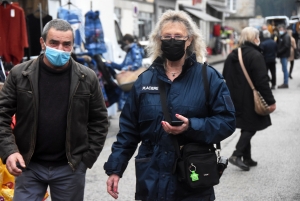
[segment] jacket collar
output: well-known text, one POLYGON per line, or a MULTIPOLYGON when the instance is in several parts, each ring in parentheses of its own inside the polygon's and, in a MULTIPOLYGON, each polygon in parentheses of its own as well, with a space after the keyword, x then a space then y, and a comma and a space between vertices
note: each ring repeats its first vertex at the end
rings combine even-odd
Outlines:
POLYGON ((251 47, 257 50, 262 53, 262 49, 258 46, 250 42, 246 41, 242 46, 243 47, 247 46, 245 47, 251 47))
MULTIPOLYGON (((197 62, 196 60, 196 56, 193 52, 191 55, 186 58, 183 66, 182 73, 183 74, 192 66, 197 62)), ((164 74, 164 66, 165 58, 161 57, 157 57, 153 62, 153 67, 155 67, 158 71, 160 74, 164 74)))
MULTIPOLYGON (((193 52, 191 55, 186 58, 184 63, 183 68, 186 68, 192 65, 196 62, 196 56, 193 52)), ((165 58, 159 56, 159 57, 156 58, 153 62, 153 64, 155 64, 160 67, 163 67, 165 60, 165 58)))

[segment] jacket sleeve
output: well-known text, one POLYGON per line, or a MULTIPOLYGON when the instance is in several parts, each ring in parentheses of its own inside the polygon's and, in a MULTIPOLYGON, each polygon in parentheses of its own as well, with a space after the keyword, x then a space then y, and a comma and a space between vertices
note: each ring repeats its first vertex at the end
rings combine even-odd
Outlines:
POLYGON ((257 89, 264 98, 266 102, 270 105, 274 104, 276 102, 274 98, 271 90, 269 84, 268 79, 267 68, 263 57, 260 53, 256 53, 252 58, 248 58, 250 59, 246 62, 249 64, 248 69, 249 72, 248 72, 251 79, 255 88, 257 89))
POLYGON ((89 108, 89 114, 87 128, 88 132, 89 148, 84 154, 82 159, 85 164, 90 168, 91 168, 98 157, 103 148, 106 138, 108 131, 108 119, 106 106, 104 100, 99 84, 98 80, 94 72, 92 75, 91 88, 91 92, 89 108))
POLYGON ((291 44, 294 49, 296 49, 297 48, 295 39, 293 38, 291 38, 291 44))
POLYGON ((128 162, 134 153, 141 139, 140 138, 138 130, 138 116, 137 112, 138 104, 135 97, 135 88, 133 87, 129 94, 129 95, 121 113, 119 121, 119 125, 120 129, 117 135, 117 140, 113 143, 112 148, 112 152, 107 161, 104 165, 104 169, 107 175, 116 174, 122 177, 123 173, 128 165, 128 162))
POLYGON ((125 62, 121 63, 123 64, 118 64, 114 62, 110 62, 112 63, 110 64, 112 68, 116 69, 121 71, 124 65, 123 63, 125 62))
POLYGON ((11 71, 7 78, 5 83, 1 91, 0 92, 0 158, 2 159, 3 163, 6 163, 6 160, 8 156, 14 153, 19 152, 18 148, 15 142, 15 138, 12 131, 11 127, 12 117, 16 112, 16 93, 17 95, 15 80, 14 81, 13 71, 11 71))
MULTIPOLYGON (((204 143, 208 144, 217 143, 230 136, 235 130, 235 111, 234 106, 231 99, 229 91, 222 76, 214 70, 208 71, 209 93, 209 111, 207 117, 202 118, 198 118, 194 117, 189 119, 190 123, 190 127, 185 134, 186 137, 195 141, 204 143)), ((204 87, 203 89, 202 89, 204 94, 204 87)))

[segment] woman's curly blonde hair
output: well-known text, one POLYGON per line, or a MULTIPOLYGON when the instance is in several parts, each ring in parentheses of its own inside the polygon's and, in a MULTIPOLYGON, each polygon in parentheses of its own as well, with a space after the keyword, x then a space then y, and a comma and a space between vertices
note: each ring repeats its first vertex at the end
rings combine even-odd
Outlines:
POLYGON ((149 38, 149 45, 146 47, 148 55, 153 60, 157 58, 159 56, 161 57, 163 53, 162 54, 161 47, 161 31, 164 25, 169 22, 173 22, 171 23, 177 22, 182 23, 186 27, 188 34, 189 37, 193 39, 189 47, 188 47, 186 52, 191 53, 195 53, 197 61, 200 62, 204 62, 204 58, 206 54, 206 45, 204 41, 203 37, 200 32, 200 30, 192 19, 186 12, 182 11, 167 10, 167 11, 163 13, 156 25, 153 31, 150 33, 149 38))

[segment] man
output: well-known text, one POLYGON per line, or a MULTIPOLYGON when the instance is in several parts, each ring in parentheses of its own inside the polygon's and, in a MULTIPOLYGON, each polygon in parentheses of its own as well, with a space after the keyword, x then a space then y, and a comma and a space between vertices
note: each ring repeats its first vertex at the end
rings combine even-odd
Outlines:
POLYGON ((277 57, 279 57, 282 65, 282 69, 284 76, 284 82, 282 85, 278 86, 278 89, 284 89, 289 87, 288 84, 288 72, 287 68, 288 58, 290 55, 291 40, 289 35, 288 35, 286 31, 286 27, 283 25, 279 25, 278 27, 279 33, 279 37, 277 42, 278 46, 277 57))
POLYGON ((266 24, 264 24, 261 26, 261 30, 259 32, 259 38, 262 43, 265 39, 265 38, 263 34, 264 31, 267 30, 268 30, 268 28, 266 24))
POLYGON ((87 167, 91 168, 102 150, 108 130, 108 123, 107 112, 97 77, 93 71, 75 62, 70 56, 74 42, 74 37, 71 25, 63 20, 55 19, 45 25, 40 42, 42 48, 45 53, 41 55, 36 59, 15 66, 11 71, 0 94, 0 156, 10 173, 16 177, 14 201, 27 200, 42 200, 49 185, 52 201, 60 200, 69 201, 82 201, 84 196, 85 176, 87 167), (16 114, 16 124, 14 130, 10 129, 11 117, 16 114))
POLYGON ((271 85, 272 83, 271 89, 275 89, 276 83, 276 60, 277 46, 276 42, 272 39, 271 40, 271 35, 269 31, 268 30, 264 30, 263 32, 263 36, 264 40, 260 45, 261 49, 262 49, 266 65, 268 71, 269 69, 271 73, 271 85))

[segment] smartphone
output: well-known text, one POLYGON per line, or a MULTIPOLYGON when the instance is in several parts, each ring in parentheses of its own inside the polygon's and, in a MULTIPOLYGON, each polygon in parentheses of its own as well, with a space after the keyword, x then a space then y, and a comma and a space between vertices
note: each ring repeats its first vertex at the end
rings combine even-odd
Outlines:
POLYGON ((171 126, 181 126, 183 123, 183 121, 179 120, 175 120, 177 121, 171 121, 171 126))
POLYGON ((18 161, 16 164, 17 168, 22 170, 23 173, 26 169, 27 168, 22 167, 18 161))

